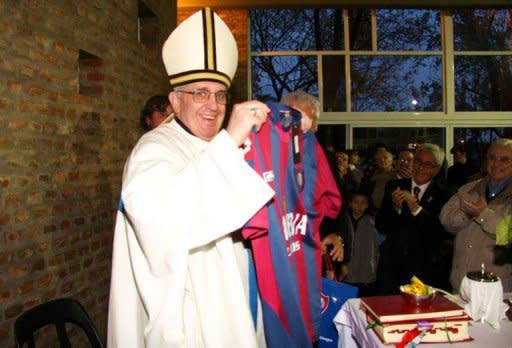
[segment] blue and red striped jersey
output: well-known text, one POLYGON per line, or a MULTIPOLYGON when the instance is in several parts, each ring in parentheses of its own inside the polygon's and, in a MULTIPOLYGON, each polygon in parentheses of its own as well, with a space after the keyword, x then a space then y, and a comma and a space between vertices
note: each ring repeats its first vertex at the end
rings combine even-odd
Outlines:
POLYGON ((246 159, 275 191, 275 197, 248 222, 242 232, 244 238, 250 240, 256 272, 258 287, 262 303, 263 319, 267 344, 269 348, 294 347, 311 347, 312 342, 318 339, 318 332, 321 316, 320 292, 321 284, 321 255, 319 225, 324 216, 335 218, 341 206, 341 199, 324 153, 312 132, 303 133, 300 127, 300 113, 286 105, 268 102, 271 112, 269 119, 258 131, 251 134, 246 150, 246 159))

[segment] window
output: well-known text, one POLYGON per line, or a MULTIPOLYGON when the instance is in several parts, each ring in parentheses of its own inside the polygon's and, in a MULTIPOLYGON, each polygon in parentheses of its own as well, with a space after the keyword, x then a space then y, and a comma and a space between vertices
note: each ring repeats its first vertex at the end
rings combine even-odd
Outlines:
POLYGON ((506 138, 512 138, 512 128, 498 127, 494 128, 484 127, 458 127, 454 129, 453 134, 454 144, 464 144, 466 149, 466 155, 468 160, 476 167, 481 167, 484 161, 487 149, 491 142, 499 138, 505 137, 506 138))
POLYGON ((138 3, 138 39, 148 50, 156 52, 161 48, 158 45, 158 37, 159 33, 158 26, 158 18, 148 6, 144 2, 139 0, 138 3))
POLYGON ((84 50, 79 50, 78 63, 79 70, 78 73, 78 93, 84 95, 94 97, 99 97, 103 95, 105 78, 104 73, 104 63, 102 59, 84 50))
POLYGON ((322 143, 328 143, 327 134, 343 134, 344 147, 351 148, 374 142, 394 142, 391 147, 421 141, 419 129, 435 129, 437 133, 426 132, 431 140, 449 149, 455 141, 451 131, 468 126, 512 127, 512 98, 508 97, 512 88, 512 9, 475 9, 453 10, 431 9, 303 8, 299 9, 257 9, 249 11, 250 25, 251 93, 253 98, 279 100, 282 95, 294 90, 304 90, 320 98, 322 107, 321 126, 330 127, 330 131, 319 131, 318 136, 322 143), (387 136, 400 126, 398 136, 387 136))
POLYGON ((455 107, 457 111, 512 111, 512 98, 508 97, 512 88, 512 10, 464 10, 452 11, 455 58, 455 107))

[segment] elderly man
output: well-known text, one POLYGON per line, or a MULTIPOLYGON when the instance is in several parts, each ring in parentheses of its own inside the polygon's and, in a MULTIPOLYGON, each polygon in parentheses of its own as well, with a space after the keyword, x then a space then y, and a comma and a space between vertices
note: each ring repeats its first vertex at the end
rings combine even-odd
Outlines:
POLYGON ((267 183, 247 163, 239 146, 244 143, 252 129, 259 129, 267 117, 268 107, 255 100, 235 105, 226 130, 219 131, 225 117, 229 86, 236 70, 238 57, 235 39, 223 21, 209 9, 203 9, 187 19, 172 32, 163 47, 163 59, 173 89, 168 96, 177 117, 141 137, 125 165, 121 196, 115 229, 108 329, 108 347, 258 347, 257 341, 242 277, 241 260, 231 237, 232 232, 240 228, 274 195, 267 183))
POLYGON ((407 283, 414 274, 429 284, 437 286, 444 286, 449 274, 442 274, 440 267, 445 267, 445 260, 441 259, 440 248, 446 233, 439 220, 439 214, 442 207, 451 196, 451 192, 432 180, 439 171, 444 159, 444 154, 438 146, 430 143, 424 143, 418 147, 414 155, 412 178, 393 180, 386 185, 383 203, 376 216, 376 226, 378 231, 386 235, 386 239, 381 246, 381 254, 378 268, 377 285, 380 293, 397 293, 401 284, 407 283))
POLYGON ((484 264, 485 270, 496 273, 501 279, 504 291, 512 291, 512 264, 496 265, 495 252, 497 245, 506 245, 512 242, 510 234, 512 207, 512 139, 503 138, 493 142, 487 152, 486 164, 487 176, 476 181, 463 185, 443 208, 440 217, 442 223, 448 231, 455 234, 455 248, 450 279, 454 290, 458 291, 462 280, 468 271, 480 270, 482 264, 484 264))
MULTIPOLYGON (((320 114, 320 103, 318 99, 312 95, 303 91, 293 91, 283 96, 280 102, 288 105, 301 112, 301 128, 303 132, 311 131, 316 132, 318 128, 318 122, 320 114)), ((331 247, 330 254, 333 261, 343 261, 344 255, 344 242, 341 237, 341 233, 335 232, 334 220, 327 218, 323 223, 321 228, 322 248, 323 251, 327 251, 328 247, 331 247)), ((328 185, 332 182, 325 182, 321 185, 328 185)), ((344 194, 341 190, 340 194, 344 194)))

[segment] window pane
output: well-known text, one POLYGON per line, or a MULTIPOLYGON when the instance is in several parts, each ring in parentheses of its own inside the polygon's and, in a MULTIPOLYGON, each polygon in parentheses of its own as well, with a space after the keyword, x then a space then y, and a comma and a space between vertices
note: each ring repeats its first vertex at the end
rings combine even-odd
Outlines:
POLYGON ((352 111, 442 111, 442 100, 441 57, 435 56, 426 56, 400 57, 396 56, 388 57, 377 56, 379 57, 352 57, 351 75, 352 81, 352 111))
POLYGON ((455 91, 456 111, 512 111, 512 98, 510 98, 512 87, 512 56, 474 56, 470 57, 466 56, 455 56, 455 91))
POLYGON ((512 49, 512 13, 511 9, 502 9, 498 10, 494 9, 468 9, 452 11, 454 27, 454 48, 458 51, 503 51, 512 49))
POLYGON ((346 125, 319 125, 318 130, 316 134, 317 138, 322 146, 326 152, 330 149, 337 150, 345 149, 346 138, 345 133, 346 125))
POLYGON ((491 142, 499 138, 512 138, 512 128, 508 127, 508 128, 503 127, 497 128, 472 128, 463 127, 459 128, 454 128, 453 138, 455 143, 464 143, 465 145, 467 159, 478 168, 482 166, 485 158, 486 151, 491 142))
POLYGON ((343 18, 341 9, 261 9, 250 11, 251 39, 251 49, 254 51, 293 51, 322 50, 339 50, 343 48, 343 18))
MULTIPOLYGON (((439 145, 441 149, 445 149, 445 128, 409 127, 386 127, 376 128, 367 127, 363 128, 354 128, 353 139, 354 148, 358 150, 361 157, 361 165, 364 167, 374 162, 374 153, 376 148, 382 144, 396 157, 397 154, 400 150, 408 148, 415 148, 418 144, 427 142, 439 145)), ((439 180, 444 181, 445 164, 441 171, 437 176, 439 180)))
POLYGON ((441 34, 440 15, 438 10, 413 10, 391 9, 377 10, 377 44, 378 50, 403 50, 430 51, 434 50, 439 51, 441 48, 441 34))
POLYGON ((350 46, 350 50, 372 50, 371 39, 371 13, 369 9, 349 9, 349 24, 350 46))
POLYGON ((371 153, 377 144, 385 144, 389 151, 396 155, 400 149, 414 147, 418 144, 428 142, 436 144, 443 148, 445 147, 444 139, 445 139, 445 128, 432 128, 420 127, 416 128, 410 127, 386 127, 376 128, 366 127, 364 128, 355 128, 353 136, 354 148, 365 153, 371 153))
POLYGON ((318 89, 317 62, 316 57, 300 56, 274 56, 272 57, 253 57, 252 62, 252 97, 261 100, 273 100, 278 101, 285 94, 291 91, 300 90, 318 96, 318 89))
POLYGON ((345 60, 344 56, 323 56, 322 65, 324 86, 323 84, 324 91, 323 100, 324 111, 346 111, 345 64, 345 60))

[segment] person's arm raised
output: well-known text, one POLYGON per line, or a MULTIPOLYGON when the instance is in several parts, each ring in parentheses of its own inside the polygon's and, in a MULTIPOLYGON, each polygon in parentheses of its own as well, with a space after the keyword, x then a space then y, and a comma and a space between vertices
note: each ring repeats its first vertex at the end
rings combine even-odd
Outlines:
POLYGON ((238 146, 240 146, 244 143, 253 127, 257 130, 259 130, 261 126, 267 119, 270 109, 264 103, 254 100, 253 100, 234 105, 226 131, 231 136, 238 146))

